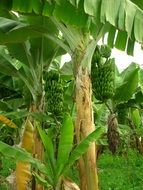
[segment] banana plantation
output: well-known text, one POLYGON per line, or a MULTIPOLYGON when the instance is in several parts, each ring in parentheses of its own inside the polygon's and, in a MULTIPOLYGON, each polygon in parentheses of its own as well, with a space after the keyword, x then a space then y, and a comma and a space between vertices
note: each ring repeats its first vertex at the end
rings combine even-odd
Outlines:
MULTIPOLYGON (((143 190, 143 75, 143 70, 138 63, 131 62, 129 66, 121 72, 117 67, 116 60, 112 53, 113 48, 123 51, 128 55, 134 56, 135 43, 139 43, 142 50, 143 46, 143 2, 139 0, 27 0, 23 1, 17 0, 0 0, 0 190, 143 190), (63 61, 64 54, 70 56, 70 61, 63 61)), ((119 60, 126 65, 125 60, 119 60)))

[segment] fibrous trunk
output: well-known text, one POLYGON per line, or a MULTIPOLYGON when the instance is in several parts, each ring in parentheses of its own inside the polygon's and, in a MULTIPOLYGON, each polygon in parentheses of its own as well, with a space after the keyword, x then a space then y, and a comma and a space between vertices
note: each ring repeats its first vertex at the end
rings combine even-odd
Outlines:
MULTIPOLYGON (((39 126, 39 122, 38 122, 35 120, 33 120, 33 124, 35 128, 34 133, 34 143, 33 154, 34 158, 35 158, 41 161, 42 163, 43 161, 43 156, 44 150, 42 142, 39 135, 38 131, 36 127, 37 123, 39 126)), ((40 105, 41 106, 31 106, 31 110, 30 111, 34 113, 37 112, 41 112, 42 114, 43 110, 43 106, 44 102, 43 98, 41 98, 40 105)), ((32 184, 32 190, 44 190, 44 186, 40 184, 37 184, 36 179, 35 181, 35 177, 33 177, 32 184)), ((37 173, 41 176, 42 175, 38 172, 40 171, 36 171, 34 168, 35 171, 33 171, 37 173)))
MULTIPOLYGON (((84 68, 80 65, 77 70, 76 79, 76 101, 77 111, 76 130, 75 128, 76 132, 77 143, 78 143, 84 138, 88 136, 94 129, 94 125, 92 107, 92 94, 91 83, 88 71, 88 69, 84 67, 84 68)), ((98 190, 98 179, 96 165, 96 148, 95 143, 91 143, 85 155, 79 160, 80 180, 80 189, 83 190, 98 190)))

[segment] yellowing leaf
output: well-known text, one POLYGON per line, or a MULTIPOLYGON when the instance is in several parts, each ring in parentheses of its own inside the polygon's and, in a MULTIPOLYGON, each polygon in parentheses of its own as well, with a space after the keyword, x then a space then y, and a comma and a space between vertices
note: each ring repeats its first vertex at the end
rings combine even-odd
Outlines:
POLYGON ((16 128, 18 127, 14 124, 16 123, 14 123, 9 119, 3 115, 0 115, 0 121, 4 123, 6 125, 12 128, 16 128))
POLYGON ((25 149, 26 151, 31 152, 32 152, 34 141, 33 137, 34 135, 34 130, 33 126, 29 120, 27 119, 24 126, 25 126, 25 129, 23 135, 21 147, 25 149))

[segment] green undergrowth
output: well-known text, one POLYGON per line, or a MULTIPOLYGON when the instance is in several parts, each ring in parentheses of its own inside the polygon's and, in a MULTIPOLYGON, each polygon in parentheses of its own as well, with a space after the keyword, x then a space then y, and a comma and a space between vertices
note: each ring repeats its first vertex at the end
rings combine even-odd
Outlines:
POLYGON ((0 190, 8 190, 9 188, 8 189, 8 184, 6 180, 6 176, 7 178, 11 173, 11 172, 15 170, 15 166, 16 166, 13 160, 11 160, 2 156, 0 158, 0 190))
MULTIPOLYGON (((99 179, 100 190, 143 190, 143 155, 139 154, 135 151, 130 150, 127 155, 123 156, 124 155, 114 155, 114 156, 109 152, 107 151, 100 156, 97 163, 99 179)), ((0 190, 8 190, 7 185, 5 180, 7 176, 9 176, 11 173, 15 168, 15 164, 13 161, 6 158, 1 157, 0 160, 1 161, 0 166, 0 190)), ((77 183, 78 183, 78 178, 77 171, 76 167, 73 167, 72 171, 70 168, 70 173, 68 170, 68 175, 71 179, 77 183)))
POLYGON ((13 170, 15 169, 15 165, 16 165, 13 160, 10 159, 5 157, 1 157, 0 160, 1 163, 0 166, 1 164, 0 169, 0 176, 6 177, 10 175, 13 170))
POLYGON ((128 155, 124 156, 120 156, 118 155, 114 156, 107 152, 101 155, 98 161, 97 166, 98 164, 99 179, 100 189, 103 190, 143 190, 143 155, 141 155, 134 151, 129 151, 128 155))

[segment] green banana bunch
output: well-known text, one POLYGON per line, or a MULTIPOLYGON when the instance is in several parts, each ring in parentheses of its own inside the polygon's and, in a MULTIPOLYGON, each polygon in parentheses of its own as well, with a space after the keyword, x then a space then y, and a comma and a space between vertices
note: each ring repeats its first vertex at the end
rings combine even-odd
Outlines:
POLYGON ((49 74, 48 75, 46 80, 45 89, 45 93, 46 91, 45 95, 46 99, 47 111, 52 113, 52 114, 56 116, 60 116, 62 114, 63 108, 63 90, 62 81, 61 81, 59 73, 55 71, 51 71, 47 73, 49 74))
POLYGON ((111 50, 109 46, 105 45, 100 45, 102 46, 97 45, 95 49, 95 53, 94 51, 92 62, 100 63, 102 58, 104 58, 108 59, 111 55, 111 50))
POLYGON ((115 84, 114 80, 115 78, 115 74, 114 59, 109 59, 102 65, 92 64, 91 76, 92 82, 93 93, 95 96, 95 98, 101 101, 106 101, 108 99, 112 98, 114 94, 115 90, 115 84))
POLYGON ((100 48, 100 53, 101 57, 108 58, 111 56, 111 48, 110 50, 109 46, 105 45, 101 45, 100 48))
POLYGON ((101 56, 100 53, 100 48, 97 44, 95 51, 93 55, 92 62, 93 63, 99 63, 100 61, 101 56))

